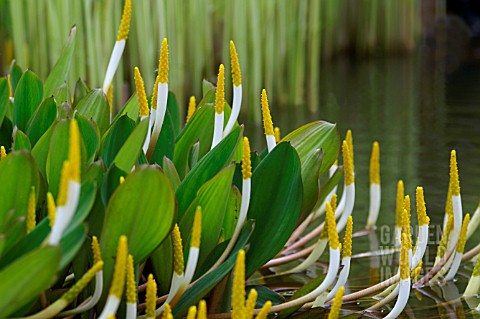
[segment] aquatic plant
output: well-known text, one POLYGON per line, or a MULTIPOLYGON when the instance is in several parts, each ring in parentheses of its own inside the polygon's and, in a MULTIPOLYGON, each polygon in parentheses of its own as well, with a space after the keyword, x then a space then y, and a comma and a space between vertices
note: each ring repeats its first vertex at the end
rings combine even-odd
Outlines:
MULTIPOLYGON (((479 253, 480 245, 464 253, 466 241, 478 225, 478 213, 463 216, 456 153, 452 150, 450 160, 450 183, 445 214, 445 229, 435 267, 412 286, 412 277, 418 277, 427 244, 429 220, 422 187, 416 188, 417 236, 412 240, 410 196, 404 194, 403 182, 398 183, 396 231, 400 238, 400 260, 398 272, 383 282, 353 293, 346 293, 354 245, 352 241, 355 194, 355 171, 353 133, 349 130, 341 144, 335 124, 319 121, 306 124, 281 138, 274 127, 265 90, 259 92, 257 107, 262 110, 265 132, 265 151, 253 152, 243 127, 237 121, 241 100, 234 92, 233 111, 229 105, 224 83, 225 69, 220 65, 217 86, 204 80, 202 100, 190 102, 188 117, 183 127, 176 96, 169 90, 169 47, 166 39, 162 42, 156 84, 148 95, 139 67, 132 70, 137 90, 123 106, 114 108, 107 93, 128 35, 128 23, 132 8, 127 0, 103 89, 92 89, 80 79, 73 88, 66 84, 77 36, 74 27, 59 59, 45 81, 14 63, 6 77, 0 79, 0 178, 0 296, 0 313, 5 317, 41 318, 86 313, 103 319, 125 314, 125 318, 180 318, 207 318, 207 304, 209 317, 266 318, 269 313, 278 313, 283 319, 300 309, 331 307, 329 318, 339 317, 343 302, 369 297, 378 302, 367 310, 380 308, 396 299, 388 318, 396 317, 404 310, 412 289, 426 284, 443 285, 454 278, 462 261, 469 261, 479 253), (302 271, 318 261, 328 244, 329 251, 327 272, 293 293, 289 300, 264 286, 246 289, 246 280, 263 267, 275 271, 272 276, 302 271), (346 228, 342 247, 338 236, 346 228), (339 166, 340 144, 344 166, 339 166), (343 195, 336 193, 343 185, 343 195), (325 212, 325 222, 319 222, 325 212)), ((374 233, 380 206, 380 147, 374 142, 371 161, 371 214, 367 222, 355 220, 358 225, 366 222, 366 233, 374 233)), ((240 60, 231 41, 231 55, 233 92, 241 90, 240 60)), ((478 293, 478 266, 475 266, 465 297, 478 293)))

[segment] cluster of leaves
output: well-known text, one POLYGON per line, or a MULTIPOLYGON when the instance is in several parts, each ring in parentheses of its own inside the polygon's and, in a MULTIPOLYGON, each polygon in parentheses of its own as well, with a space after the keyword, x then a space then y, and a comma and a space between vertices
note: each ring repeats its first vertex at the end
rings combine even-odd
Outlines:
MULTIPOLYGON (((148 121, 140 121, 136 94, 128 100, 117 115, 110 121, 111 106, 101 89, 91 89, 83 80, 78 80, 74 88, 68 87, 65 82, 71 65, 76 33, 72 32, 59 60, 44 82, 29 70, 24 71, 13 62, 8 78, 0 78, 0 144, 7 148, 8 156, 0 162, 0 277, 0 316, 23 315, 39 311, 42 299, 55 300, 60 292, 71 285, 66 278, 71 274, 80 279, 91 265, 90 238, 95 235, 99 238, 104 262, 104 287, 110 287, 117 244, 120 235, 127 235, 129 242, 129 253, 133 255, 137 267, 146 264, 154 273, 161 293, 168 292, 173 269, 172 228, 176 222, 185 241, 190 237, 196 207, 201 206, 203 211, 200 256, 195 278, 199 278, 207 272, 225 248, 234 230, 241 200, 242 182, 240 163, 244 130, 239 124, 215 147, 210 151, 214 125, 214 106, 215 92, 212 84, 204 81, 203 96, 193 117, 183 127, 175 96, 169 92, 165 120, 152 157, 148 162, 142 148, 148 128, 148 121), (80 204, 58 247, 49 247, 44 243, 50 231, 46 197, 48 191, 57 199, 62 165, 68 156, 69 140, 69 125, 72 118, 77 120, 81 135, 81 185, 80 204), (27 205, 33 185, 35 192, 37 225, 31 232, 26 232, 27 205), (120 184, 120 177, 125 177, 125 182, 120 184)), ((335 125, 319 120, 306 125, 289 134, 270 152, 252 152, 252 188, 248 219, 233 251, 224 263, 195 283, 180 299, 172 311, 177 316, 184 315, 190 306, 206 296, 232 269, 237 251, 247 246, 246 275, 251 275, 280 251, 297 225, 325 198, 333 186, 320 188, 318 181, 338 157, 339 139, 335 125)), ((91 286, 79 295, 77 302, 82 302, 93 291, 91 286)), ((226 106, 226 118, 230 109, 226 106)))

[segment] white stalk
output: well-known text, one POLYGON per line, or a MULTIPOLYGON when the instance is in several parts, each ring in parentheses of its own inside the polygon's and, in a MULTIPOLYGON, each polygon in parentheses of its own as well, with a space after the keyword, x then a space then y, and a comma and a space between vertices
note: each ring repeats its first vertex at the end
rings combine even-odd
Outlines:
POLYGON ((454 195, 453 197, 452 195, 453 217, 454 223, 452 233, 449 239, 447 246, 447 251, 456 247, 460 233, 462 222, 462 214, 463 216, 462 209, 461 196, 459 195, 454 195))
POLYGON ((99 319, 106 319, 111 315, 116 313, 118 309, 121 300, 114 295, 109 295, 105 306, 102 312, 98 318, 99 319))
POLYGON ((164 305, 167 303, 170 304, 170 301, 175 297, 181 286, 184 280, 184 274, 180 275, 179 275, 174 271, 173 273, 172 280, 169 293, 167 299, 163 305, 156 309, 156 317, 160 316, 164 309, 164 305))
POLYGON ((149 124, 147 130, 147 134, 144 142, 143 149, 144 153, 146 154, 150 142, 151 134, 151 126, 152 122, 151 117, 149 119, 149 116, 142 116, 141 119, 141 121, 148 120, 149 122, 149 124))
POLYGON ((181 296, 188 286, 190 284, 195 272, 199 256, 199 248, 195 247, 190 247, 188 259, 186 268, 183 281, 181 283, 179 289, 178 287, 177 296, 181 296))
POLYGON ((339 198, 340 198, 335 214, 335 217, 338 218, 338 216, 342 214, 345 209, 346 197, 346 186, 344 183, 344 189, 343 187, 342 193, 339 198))
POLYGON ((343 267, 339 274, 338 279, 334 287, 328 294, 326 298, 327 301, 332 300, 340 287, 345 286, 347 280, 349 275, 350 269, 350 267, 351 257, 348 256, 343 258, 341 263, 343 267))
POLYGON ((225 128, 223 132, 224 137, 228 135, 231 131, 236 121, 237 121, 241 106, 242 96, 242 85, 240 84, 239 86, 233 85, 233 97, 232 110, 229 119, 225 128))
POLYGON ((79 200, 81 187, 80 183, 70 180, 68 184, 68 189, 67 200, 64 206, 57 207, 57 212, 54 225, 53 225, 50 236, 48 242, 50 246, 57 246, 61 239, 63 233, 69 224, 77 208, 79 200))
POLYGON ((137 318, 137 304, 135 303, 128 303, 127 301, 126 306, 126 319, 133 319, 137 318))
POLYGON ((125 48, 126 40, 122 39, 122 40, 116 42, 114 47, 112 53, 107 69, 102 89, 105 95, 106 94, 107 94, 112 81, 119 64, 121 57, 125 48))
POLYGON ((397 247, 401 246, 401 239, 402 227, 398 226, 395 226, 395 235, 394 233, 395 239, 395 244, 394 242, 395 247, 397 247))
POLYGON ((453 253, 444 265, 438 272, 430 281, 430 282, 435 284, 436 282, 437 284, 441 281, 439 280, 442 279, 450 268, 454 260, 455 256, 453 253))
POLYGON ((399 285, 398 283, 389 287, 389 290, 387 295, 382 299, 378 302, 372 306, 367 309, 369 310, 378 309, 389 303, 397 297, 399 293, 399 285))
POLYGON ((463 253, 456 252, 452 264, 448 273, 445 278, 445 281, 448 281, 453 280, 453 279, 456 274, 461 263, 462 257, 463 257, 463 253))
POLYGON ((478 227, 480 223, 480 203, 479 205, 472 216, 468 225, 467 234, 467 240, 470 238, 478 227))
POLYGON ((314 249, 306 259, 300 264, 290 270, 287 271, 283 274, 287 273, 291 273, 298 272, 302 271, 306 269, 318 260, 324 252, 328 242, 328 238, 320 238, 315 245, 314 249))
POLYGON ((367 219, 367 223, 366 228, 369 229, 374 229, 377 221, 380 207, 381 199, 381 188, 380 184, 374 183, 373 182, 370 186, 370 193, 369 214, 367 219))
POLYGON ((224 118, 224 114, 223 110, 220 114, 215 112, 214 130, 212 143, 211 145, 211 149, 213 149, 222 139, 223 130, 224 118))
POLYGON ((398 297, 394 307, 390 312, 384 319, 393 319, 398 318, 404 309, 408 301, 410 293, 411 280, 409 276, 407 279, 400 280, 398 297))
POLYGON ((336 226, 338 232, 341 232, 346 225, 348 218, 351 214, 353 209, 355 197, 355 184, 353 183, 351 184, 346 186, 345 189, 345 194, 346 200, 345 205, 345 209, 342 214, 336 226))
POLYGON ((480 289, 480 276, 474 276, 472 275, 465 290, 464 295, 465 297, 477 295, 479 293, 480 289))
POLYGON ((84 312, 91 309, 97 304, 100 299, 102 293, 103 287, 103 271, 100 271, 95 274, 95 288, 94 293, 90 300, 86 303, 75 308, 74 309, 63 312, 58 315, 60 317, 70 316, 76 314, 84 312))
POLYGON ((423 257, 425 253, 428 241, 428 236, 429 232, 427 223, 426 225, 421 225, 419 228, 419 232, 417 240, 417 247, 414 255, 412 259, 411 268, 411 270, 415 269, 423 258, 423 257))
POLYGON ((266 135, 266 140, 267 144, 268 152, 270 152, 274 149, 276 145, 276 141, 274 135, 266 135))
POLYGON ((158 83, 157 104, 157 108, 155 114, 155 121, 153 129, 152 136, 155 142, 157 140, 162 128, 165 116, 167 104, 168 94, 168 83, 158 83))

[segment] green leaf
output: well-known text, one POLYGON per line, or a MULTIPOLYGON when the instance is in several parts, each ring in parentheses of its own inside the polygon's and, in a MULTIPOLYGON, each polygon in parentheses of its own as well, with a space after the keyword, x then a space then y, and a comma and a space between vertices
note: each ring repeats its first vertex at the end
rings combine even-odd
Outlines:
POLYGON ((100 139, 100 133, 98 127, 95 122, 88 119, 77 113, 74 118, 77 120, 80 132, 85 143, 86 149, 87 160, 87 164, 90 164, 94 159, 99 145, 100 139))
POLYGON ((37 191, 40 185, 39 174, 34 160, 30 153, 22 150, 14 152, 8 154, 6 158, 0 161, 0 174, 2 181, 0 184, 0 223, 2 222, 7 214, 11 210, 15 210, 14 216, 25 216, 27 211, 28 200, 32 185, 37 191))
POLYGON ((150 256, 150 260, 152 265, 153 273, 157 283, 159 292, 158 295, 160 295, 160 293, 165 294, 169 293, 173 271, 173 250, 172 235, 170 234, 150 256))
POLYGON ((82 182, 81 188, 80 197, 77 209, 67 229, 72 229, 77 227, 79 225, 84 222, 91 210, 95 201, 96 193, 97 189, 94 181, 90 180, 86 180, 82 182))
MULTIPOLYGON (((175 215, 175 199, 173 190, 167 177, 159 169, 152 166, 143 166, 138 168, 126 178, 125 182, 118 187, 111 197, 105 213, 105 217, 100 239, 100 244, 105 263, 104 270, 104 285, 109 288, 112 274, 114 257, 117 249, 118 240, 121 235, 126 235, 128 239, 128 248, 137 264, 142 262, 165 238, 170 233, 175 215)), ((109 291, 104 291, 105 296, 109 291)))
POLYGON ((2 124, 0 128, 0 145, 3 145, 7 151, 11 148, 12 142, 12 136, 13 126, 11 121, 6 117, 5 117, 2 124))
POLYGON ((252 286, 247 286, 246 291, 253 289, 257 291, 258 295, 255 308, 261 308, 264 304, 265 302, 270 301, 272 302, 272 305, 283 303, 286 299, 281 295, 274 291, 264 286, 258 285, 254 285, 252 286))
POLYGON ((87 230, 85 225, 81 224, 74 228, 69 228, 63 235, 60 243, 62 255, 61 256, 61 260, 60 264, 58 268, 59 270, 63 269, 70 264, 73 259, 78 251, 81 247, 86 237, 87 230))
POLYGON ((251 196, 248 214, 248 218, 256 220, 256 226, 250 240, 250 247, 246 255, 246 271, 247 277, 271 259, 281 250, 293 231, 300 211, 302 200, 302 188, 300 160, 295 149, 288 143, 284 142, 277 145, 260 163, 253 173, 251 196))
POLYGON ((94 89, 81 99, 76 106, 78 113, 82 115, 86 118, 95 121, 99 128, 102 136, 107 129, 110 123, 110 113, 108 103, 105 95, 101 89, 94 89))
POLYGON ((51 284, 54 279, 60 260, 60 248, 47 246, 38 249, 24 256, 5 268, 0 273, 0 294, 3 298, 0 298, 0 313, 5 317, 9 316, 27 304, 33 299, 38 297, 42 291, 46 290, 51 284))
POLYGON ((181 182, 180 178, 173 163, 169 158, 165 157, 163 159, 163 168, 164 172, 169 178, 174 190, 176 191, 181 182))
POLYGON ((224 167, 230 163, 236 148, 241 138, 243 128, 236 128, 215 147, 214 149, 207 153, 187 175, 178 188, 175 194, 177 199, 179 199, 178 206, 178 217, 180 221, 183 217, 184 213, 196 196, 198 191, 203 184, 212 178, 224 167))
POLYGON ((28 122, 42 100, 43 85, 41 80, 34 73, 28 70, 21 77, 15 94, 14 105, 14 122, 19 130, 26 131, 28 122))
POLYGON ((223 225, 223 221, 230 195, 230 190, 235 167, 236 166, 232 165, 221 171, 213 178, 201 187, 195 199, 183 216, 179 224, 180 230, 182 235, 185 239, 189 238, 193 224, 194 217, 197 206, 202 206, 202 232, 200 248, 200 255, 198 263, 202 264, 208 255, 218 243, 223 225))
POLYGON ((44 133, 45 133, 55 120, 57 113, 57 107, 55 102, 53 98, 49 97, 44 100, 34 114, 30 120, 27 126, 28 128, 26 132, 32 144, 34 146, 44 133))
POLYGON ((53 94, 53 93, 61 84, 67 80, 67 76, 70 69, 71 64, 73 55, 75 49, 76 25, 70 29, 70 32, 64 47, 62 53, 47 78, 44 85, 44 91, 43 98, 47 97, 53 94))
POLYGON ((242 196, 240 192, 237 187, 233 186, 230 192, 229 201, 227 205, 226 211, 223 224, 223 235, 225 239, 229 239, 232 236, 237 223, 239 212, 240 214, 241 200, 242 196))
POLYGON ((119 119, 122 116, 126 115, 136 123, 139 118, 139 105, 138 101, 137 94, 138 93, 134 92, 125 104, 120 111, 115 117, 112 122, 112 123, 119 119))
POLYGON ((101 196, 104 204, 107 205, 109 200, 111 196, 120 184, 120 177, 127 177, 128 173, 120 169, 114 165, 112 165, 105 174, 103 178, 103 183, 101 189, 101 196))
POLYGON ((107 167, 110 167, 113 163, 118 153, 129 137, 131 133, 135 128, 135 124, 128 116, 124 115, 117 120, 108 130, 102 139, 102 142, 100 150, 101 157, 107 167))
POLYGON ((23 71, 21 67, 17 64, 15 60, 13 60, 10 67, 10 79, 12 87, 12 90, 14 94, 15 95, 17 88, 19 82, 23 74, 23 71))
POLYGON ((119 150, 115 157, 113 162, 117 167, 126 172, 130 172, 133 167, 142 150, 143 145, 147 134, 148 126, 148 118, 138 124, 133 131, 128 137, 119 150))
MULTIPOLYGON (((217 268, 201 278, 190 288, 184 293, 172 311, 176 319, 182 317, 187 313, 188 309, 191 305, 195 305, 211 291, 231 270, 235 264, 238 251, 243 248, 249 239, 252 231, 253 225, 252 221, 247 221, 241 232, 236 244, 230 255, 224 263, 223 263, 217 268)), ((217 255, 213 260, 221 256, 217 255)), ((218 250, 219 254, 223 251, 218 250)))
POLYGON ((14 141, 14 145, 13 149, 16 150, 21 150, 23 149, 31 151, 31 144, 29 140, 27 135, 20 130, 16 130, 18 131, 15 131, 14 141))
POLYGON ((174 136, 178 135, 180 131, 180 124, 181 126, 180 120, 179 109, 177 100, 174 93, 173 93, 169 91, 168 93, 167 104, 167 111, 169 112, 171 119, 172 127, 174 132, 174 136))
POLYGON ((0 127, 3 122, 3 120, 7 112, 7 108, 9 101, 9 94, 8 83, 6 78, 0 78, 0 127))
POLYGON ((334 174, 327 181, 327 182, 321 185, 318 200, 313 210, 317 210, 331 191, 335 188, 334 187, 338 185, 341 180, 341 178, 343 175, 343 167, 339 166, 336 170, 334 174))
POLYGON ((336 126, 337 125, 322 121, 317 121, 305 125, 292 132, 283 138, 282 141, 290 141, 291 145, 295 148, 300 158, 302 169, 302 181, 304 190, 301 216, 299 220, 301 220, 310 212, 317 201, 319 192, 318 181, 318 177, 323 175, 331 166, 337 158, 339 147, 339 137, 336 126), (323 158, 319 155, 323 153, 323 158))
POLYGON ((42 136, 35 145, 32 150, 32 155, 34 158, 43 177, 46 178, 46 173, 47 161, 50 143, 50 141, 53 131, 55 125, 52 125, 42 136))
POLYGON ((81 100, 87 95, 90 90, 90 89, 86 83, 86 82, 79 78, 75 84, 74 95, 74 101, 73 106, 76 107, 81 100))

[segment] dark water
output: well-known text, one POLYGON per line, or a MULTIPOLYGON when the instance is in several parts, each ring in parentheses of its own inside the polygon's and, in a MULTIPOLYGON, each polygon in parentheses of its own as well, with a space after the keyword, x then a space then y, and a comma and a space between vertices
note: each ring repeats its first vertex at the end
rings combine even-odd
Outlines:
MULTIPOLYGON (((374 250, 388 249, 392 241, 396 187, 398 179, 404 179, 406 194, 411 195, 413 208, 416 186, 424 186, 428 214, 434 227, 430 230, 441 232, 449 174, 449 156, 452 149, 457 150, 464 213, 473 213, 480 201, 480 62, 472 60, 447 71, 444 63, 435 62, 435 55, 424 51, 412 56, 361 61, 338 60, 322 66, 321 81, 318 93, 318 110, 313 114, 299 107, 295 113, 285 112, 273 102, 272 110, 274 122, 286 133, 309 121, 321 119, 336 123, 343 139, 347 129, 353 130, 355 157, 356 181, 356 197, 353 215, 355 220, 354 231, 363 229, 367 218, 369 189, 368 172, 372 141, 380 142, 381 160, 382 201, 376 236, 361 236, 354 239, 354 255, 374 250)), ((465 301, 453 300, 461 297, 473 267, 472 262, 461 266, 456 282, 446 287, 428 287, 412 293, 404 315, 410 318, 471 318, 480 317, 469 309, 476 307, 480 299, 473 299, 470 306, 465 301)), ((347 291, 359 290, 389 277, 395 270, 397 256, 388 255, 380 257, 354 259, 347 291)), ((316 275, 321 274, 324 268, 309 269, 309 273, 274 279, 268 282, 275 287, 298 287, 316 275)), ((424 263, 427 269, 432 266, 436 251, 437 236, 432 236, 424 263)), ((466 250, 480 243, 479 231, 467 243, 466 250)), ((383 317, 386 313, 374 312, 364 316, 383 317)), ((259 140, 256 149, 264 148, 264 140, 259 140)), ((416 225, 416 214, 412 209, 412 223, 416 225)), ((328 261, 328 256, 323 255, 322 261, 328 261)), ((354 305, 353 309, 362 309, 354 305)), ((253 134, 261 134, 258 130, 253 134)))

